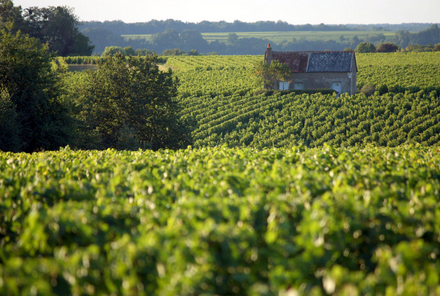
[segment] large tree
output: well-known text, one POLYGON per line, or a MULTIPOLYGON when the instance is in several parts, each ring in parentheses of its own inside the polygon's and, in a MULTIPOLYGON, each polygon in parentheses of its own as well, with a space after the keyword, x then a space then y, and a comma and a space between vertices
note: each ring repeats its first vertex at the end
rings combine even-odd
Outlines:
POLYGON ((95 47, 94 50, 97 53, 103 53, 106 47, 111 46, 117 46, 121 47, 125 46, 126 42, 122 36, 118 35, 107 29, 97 28, 84 28, 81 32, 91 40, 95 47))
POLYGON ((206 48, 208 44, 206 40, 203 37, 201 33, 195 30, 185 30, 180 34, 181 44, 181 49, 187 51, 189 51, 195 49, 200 51, 206 48))
POLYGON ((79 55, 90 55, 93 51, 93 47, 90 43, 89 38, 82 34, 78 28, 79 22, 78 18, 74 14, 72 9, 65 6, 54 6, 42 8, 36 7, 31 7, 24 10, 24 18, 29 27, 28 32, 31 37, 35 37, 39 39, 44 43, 48 42, 50 50, 56 52, 58 56, 79 55))
POLYGON ((27 32, 27 25, 22 15, 22 10, 21 6, 15 7, 11 0, 5 0, 0 2, 0 29, 8 28, 9 30, 13 30, 13 32, 17 32, 19 29, 23 32, 27 32))
POLYGON ((13 103, 10 99, 9 93, 4 89, 0 91, 0 151, 7 151, 18 152, 20 149, 19 126, 17 117, 17 113, 15 107, 13 103))
POLYGON ((58 99, 60 93, 58 75, 52 70, 51 61, 54 56, 48 50, 47 45, 42 45, 40 41, 18 32, 13 33, 4 29, 0 36, 0 83, 2 116, 0 114, 0 125, 17 125, 11 130, 18 134, 19 143, 7 144, 2 139, 1 149, 12 150, 22 150, 29 152, 45 149, 56 149, 67 144, 70 139, 70 120, 67 109, 58 99))
POLYGON ((78 28, 80 23, 77 16, 73 12, 71 8, 63 6, 41 8, 37 7, 32 7, 22 10, 21 6, 15 7, 12 0, 5 0, 0 2, 0 28, 7 28, 14 33, 20 31, 40 40, 43 43, 48 43, 50 50, 56 52, 59 56, 76 55, 91 55, 94 47, 91 43, 89 38, 80 32, 78 28))
POLYGON ((160 52, 166 49, 175 48, 179 48, 179 47, 181 43, 181 39, 179 33, 174 29, 168 29, 162 33, 159 33, 153 34, 152 38, 152 43, 156 52, 160 52))
POLYGON ((101 149, 113 147, 119 149, 128 149, 149 148, 153 149, 166 148, 184 148, 191 143, 190 132, 186 123, 182 122, 178 116, 179 108, 178 103, 173 99, 177 94, 177 80, 173 79, 171 72, 161 72, 157 65, 158 60, 157 56, 145 57, 127 57, 118 52, 114 56, 108 56, 99 62, 97 71, 88 73, 83 85, 79 86, 72 94, 80 108, 76 116, 79 122, 81 138, 78 143, 81 148, 97 148, 101 149))

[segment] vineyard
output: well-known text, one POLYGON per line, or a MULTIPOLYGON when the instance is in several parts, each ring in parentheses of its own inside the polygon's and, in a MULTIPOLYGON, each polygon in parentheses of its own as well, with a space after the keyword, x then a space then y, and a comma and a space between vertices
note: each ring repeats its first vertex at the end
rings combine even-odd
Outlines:
MULTIPOLYGON (((307 92, 262 91, 262 85, 252 75, 253 65, 263 56, 170 56, 162 68, 171 68, 179 81, 177 100, 181 107, 180 117, 194 122, 192 134, 195 143, 185 150, 83 151, 68 147, 33 154, 0 152, 0 295, 440 295, 440 211, 439 207, 440 187, 440 53, 357 54, 359 91, 367 84, 378 89, 370 97, 361 92, 353 96, 307 92)), ((73 94, 88 83, 86 72, 61 72, 63 76, 64 92, 73 94)), ((58 70, 64 67, 59 60, 53 67, 58 70)))
POLYGON ((208 148, 173 151, 73 151, 68 148, 55 152, 24 154, 1 153, 0 158, 0 245, 0 294, 5 295, 213 295, 343 294, 360 295, 440 295, 439 228, 440 155, 437 149, 409 145, 394 149, 373 147, 344 149, 325 146, 314 149, 299 147, 263 150, 249 149, 208 148))
POLYGON ((440 53, 424 53, 358 54, 358 89, 367 84, 374 86, 380 91, 369 97, 362 93, 353 96, 343 95, 337 98, 335 94, 331 95, 315 94, 299 94, 284 92, 272 94, 255 92, 263 87, 250 75, 254 63, 262 59, 262 56, 182 56, 169 58, 165 66, 173 68, 181 83, 179 88, 180 100, 183 109, 182 116, 196 119, 198 124, 193 133, 195 147, 226 145, 231 146, 263 148, 280 147, 295 145, 305 145, 309 147, 321 146, 325 143, 338 146, 349 146, 369 144, 394 147, 406 143, 420 143, 424 145, 438 145, 440 141, 440 101, 438 96, 440 89, 440 53))
POLYGON ((402 53, 371 54, 359 54, 356 56, 359 70, 358 77, 358 86, 362 86, 367 84, 376 86, 387 85, 389 88, 396 87, 396 91, 403 88, 425 89, 430 87, 437 88, 440 86, 440 52, 410 53, 402 53))

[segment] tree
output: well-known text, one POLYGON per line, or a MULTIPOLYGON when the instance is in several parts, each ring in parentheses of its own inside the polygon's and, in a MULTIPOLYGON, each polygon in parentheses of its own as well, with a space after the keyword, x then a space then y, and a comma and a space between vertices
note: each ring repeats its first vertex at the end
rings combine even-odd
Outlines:
POLYGON ((187 54, 187 55, 192 56, 198 56, 199 54, 200 53, 196 50, 190 50, 187 54))
POLYGON ((411 34, 411 43, 423 45, 434 44, 440 42, 440 29, 437 24, 433 24, 430 28, 426 29, 426 30, 411 34))
MULTIPOLYGON (((158 61, 158 56, 134 57, 127 57, 120 53, 109 56, 98 62, 98 69, 94 72, 88 72, 88 77, 83 88, 77 89, 79 93, 70 95, 79 98, 80 109, 76 112, 76 118, 80 121, 80 131, 82 139, 99 138, 99 143, 94 142, 95 147, 81 147, 84 148, 112 148, 128 149, 149 148, 153 149, 166 148, 176 149, 185 147, 191 143, 190 131, 186 122, 181 121, 178 115, 180 105, 173 99, 177 94, 177 80, 173 79, 171 71, 167 72, 160 71, 157 65, 158 61)), ((78 143, 88 145, 80 139, 78 143)))
POLYGON ((8 151, 17 152, 20 150, 19 125, 17 115, 14 104, 10 99, 10 96, 7 91, 4 89, 0 91, 0 151, 8 151))
POLYGON ((158 51, 163 50, 167 48, 178 48, 181 40, 178 32, 174 29, 167 29, 165 32, 161 33, 153 34, 152 39, 152 43, 156 46, 158 51))
POLYGON ((167 49, 162 52, 162 55, 165 56, 177 56, 184 55, 185 53, 185 52, 177 48, 173 49, 167 49))
POLYGON ((113 56, 117 54, 117 53, 126 54, 124 49, 122 47, 118 46, 109 46, 108 48, 107 46, 102 54, 102 57, 111 56, 113 56))
POLYGON ((125 55, 133 56, 136 55, 136 54, 134 50, 131 46, 126 46, 128 47, 124 47, 123 50, 125 53, 125 55))
POLYGON ((366 42, 362 42, 356 47, 355 52, 358 53, 374 53, 376 49, 374 45, 372 43, 366 42))
POLYGON ((111 46, 121 46, 119 47, 125 46, 125 42, 123 36, 117 35, 111 31, 107 29, 97 28, 84 28, 81 32, 90 39, 95 46, 94 51, 96 53, 103 53, 106 47, 111 46))
POLYGON ((181 49, 185 51, 189 51, 193 49, 197 49, 200 50, 205 49, 208 43, 203 37, 201 33, 195 30, 184 30, 181 34, 180 32, 181 45, 182 45, 181 49))
POLYGON ((408 31, 401 30, 395 33, 395 42, 403 48, 405 48, 410 44, 411 40, 411 33, 408 31))
POLYGON ((395 52, 397 51, 399 47, 396 45, 392 43, 383 43, 379 44, 375 51, 376 53, 383 52, 395 52))
POLYGON ((238 40, 239 39, 237 34, 235 33, 229 33, 228 36, 228 42, 230 45, 234 45, 238 40))
POLYGON ((145 49, 136 49, 135 51, 135 55, 143 56, 148 55, 155 55, 155 53, 153 51, 145 49))
POLYGON ((252 74, 259 80, 264 83, 265 87, 272 90, 277 81, 291 81, 291 70, 289 65, 281 63, 278 61, 273 61, 269 64, 263 61, 262 61, 255 64, 252 74))
POLYGON ((352 39, 351 44, 350 42, 350 47, 352 48, 356 48, 359 44, 361 42, 358 37, 359 36, 354 36, 352 39))
POLYGON ((412 44, 408 45, 405 49, 405 51, 410 52, 422 52, 424 51, 424 47, 420 45, 415 44, 412 44))
POLYGON ((22 15, 22 10, 21 6, 15 7, 11 0, 5 0, 0 3, 0 30, 10 26, 13 28, 8 28, 15 33, 19 30, 23 32, 28 32, 27 25, 22 15))
POLYGON ((17 148, 29 152, 43 149, 48 150, 57 149, 61 146, 67 145, 71 138, 72 123, 65 105, 58 100, 60 93, 58 75, 52 69, 51 60, 54 56, 50 54, 46 45, 42 45, 40 41, 18 32, 14 33, 3 30, 0 36, 0 89, 6 92, 2 96, 2 103, 7 113, 16 118, 16 124, 19 131, 19 144, 17 148), (15 116, 10 112, 11 108, 15 109, 15 116))
POLYGON ((58 56, 79 55, 91 55, 93 51, 94 46, 90 44, 89 38, 81 33, 78 29, 79 20, 73 13, 72 9, 65 6, 43 8, 31 7, 24 10, 24 19, 29 28, 28 34, 32 37, 38 38, 43 43, 49 43, 49 50, 56 52, 58 56))

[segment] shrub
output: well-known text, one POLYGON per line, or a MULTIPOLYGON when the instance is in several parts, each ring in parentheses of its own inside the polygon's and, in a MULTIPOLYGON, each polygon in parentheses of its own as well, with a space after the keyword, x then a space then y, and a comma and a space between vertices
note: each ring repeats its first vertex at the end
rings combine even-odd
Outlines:
POLYGON ((362 87, 360 91, 366 95, 368 97, 374 94, 376 90, 375 86, 370 85, 366 85, 362 87))
POLYGON ((379 44, 375 52, 377 53, 382 52, 395 52, 397 51, 399 47, 396 45, 392 43, 383 43, 379 44))
POLYGON ((356 47, 355 52, 358 53, 372 53, 376 51, 376 47, 371 43, 367 42, 362 42, 356 47))

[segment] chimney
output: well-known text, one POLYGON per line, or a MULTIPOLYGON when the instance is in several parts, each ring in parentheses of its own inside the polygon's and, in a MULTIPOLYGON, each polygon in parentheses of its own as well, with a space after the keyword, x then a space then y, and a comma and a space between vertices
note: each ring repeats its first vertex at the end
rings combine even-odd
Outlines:
POLYGON ((269 63, 270 64, 272 60, 272 49, 269 43, 267 46, 267 49, 265 55, 265 61, 269 63))

